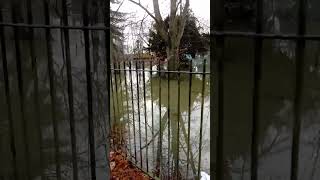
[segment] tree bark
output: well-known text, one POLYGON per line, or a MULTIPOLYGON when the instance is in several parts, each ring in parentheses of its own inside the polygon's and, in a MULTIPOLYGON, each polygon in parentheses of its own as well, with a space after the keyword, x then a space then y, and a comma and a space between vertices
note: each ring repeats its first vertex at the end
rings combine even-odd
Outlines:
POLYGON ((179 67, 179 53, 178 55, 179 48, 177 47, 168 47, 167 50, 168 66, 168 70, 170 71, 174 71, 178 69, 179 67))

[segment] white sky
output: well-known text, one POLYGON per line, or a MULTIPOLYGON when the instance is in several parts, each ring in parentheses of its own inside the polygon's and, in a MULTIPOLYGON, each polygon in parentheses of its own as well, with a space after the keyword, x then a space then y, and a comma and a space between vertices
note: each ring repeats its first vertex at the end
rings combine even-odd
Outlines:
MULTIPOLYGON (((210 0, 190 0, 190 7, 196 17, 197 17, 201 24, 198 25, 202 26, 205 30, 205 31, 209 31, 210 27, 210 0)), ((127 0, 123 0, 123 3, 118 11, 121 12, 129 13, 128 17, 130 17, 128 20, 132 22, 136 22, 141 20, 146 14, 144 10, 143 10, 138 6, 127 0)), ((132 34, 137 34, 136 29, 137 28, 129 27, 125 29, 125 44, 132 47, 137 37, 132 34)), ((168 15, 170 8, 170 0, 159 0, 160 10, 163 18, 164 18, 168 15)), ((140 0, 140 1, 149 11, 153 13, 153 5, 152 0, 140 0)), ((148 33, 148 31, 150 27, 151 22, 153 21, 151 17, 149 17, 145 20, 145 24, 143 25, 143 29, 144 33, 148 33)), ((115 5, 111 5, 112 10, 116 10, 119 6, 119 4, 115 5)))

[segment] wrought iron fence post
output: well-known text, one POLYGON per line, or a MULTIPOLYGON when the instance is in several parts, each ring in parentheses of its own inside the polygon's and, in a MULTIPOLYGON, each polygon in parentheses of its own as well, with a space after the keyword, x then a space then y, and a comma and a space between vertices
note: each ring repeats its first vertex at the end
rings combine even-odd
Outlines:
MULTIPOLYGON (((75 133, 75 128, 74 107, 74 100, 73 89, 72 72, 70 52, 70 48, 69 29, 64 29, 63 32, 64 39, 65 45, 65 52, 67 75, 68 97, 69 117, 70 128, 71 138, 72 160, 73 168, 73 175, 76 180, 78 176, 77 169, 77 152, 76 147, 77 149, 76 143, 77 141, 75 133)), ((64 26, 69 26, 67 0, 62 0, 62 21, 64 26)), ((61 179, 61 173, 58 174, 58 179, 61 179)))
MULTIPOLYGON (((211 70, 210 91, 212 94, 210 97, 210 112, 214 113, 210 118, 210 127, 211 131, 210 140, 210 150, 212 155, 210 157, 210 174, 214 176, 218 180, 223 180, 224 178, 224 143, 223 144, 224 134, 224 76, 223 78, 224 70, 223 64, 224 44, 224 37, 216 37, 211 33, 211 38, 212 42, 210 47, 211 49, 211 54, 213 58, 210 69, 211 70), (216 154, 213 153, 216 148, 216 154)), ((224 23, 224 0, 215 0, 211 5, 211 16, 214 16, 211 19, 210 25, 211 30, 215 30, 222 31, 224 23)))
MULTIPOLYGON (((22 131, 24 144, 24 153, 26 162, 25 163, 25 167, 27 179, 31 180, 30 163, 30 149, 28 141, 29 141, 28 136, 28 132, 26 115, 25 108, 25 93, 24 91, 25 87, 24 87, 22 63, 23 63, 23 59, 21 55, 20 42, 21 36, 19 30, 21 30, 21 28, 15 27, 13 28, 14 34, 15 55, 16 61, 17 78, 18 84, 18 90, 20 102, 20 108, 21 118, 23 129, 22 131)), ((12 22, 14 23, 18 23, 18 19, 17 15, 20 14, 19 10, 19 6, 16 1, 13 0, 11 3, 11 10, 12 22)))
MULTIPOLYGON (((96 171, 95 140, 94 128, 93 115, 93 106, 92 83, 91 70, 90 53, 89 30, 84 28, 83 33, 84 33, 85 53, 86 74, 86 78, 87 96, 87 100, 88 120, 88 125, 89 143, 90 163, 91 180, 96 180, 96 171)), ((82 5, 83 17, 83 22, 84 26, 88 26, 89 25, 88 14, 88 9, 89 1, 85 0, 82 5)))
MULTIPOLYGON (((111 147, 111 120, 112 122, 111 113, 111 87, 112 89, 111 82, 111 68, 110 49, 110 1, 105 1, 104 8, 104 27, 106 28, 104 31, 105 42, 105 46, 106 52, 105 53, 106 69, 107 67, 106 74, 106 83, 107 97, 106 101, 107 101, 107 118, 106 120, 108 121, 107 136, 106 134, 107 140, 106 144, 107 148, 107 163, 108 165, 110 164, 109 157, 109 147, 111 147)), ((109 176, 109 177, 105 177, 110 179, 110 170, 109 166, 107 166, 107 172, 108 170, 107 176, 109 176)))
MULTIPOLYGON (((261 65, 263 40, 262 38, 257 37, 255 41, 254 62, 253 78, 254 78, 253 82, 252 113, 252 122, 251 139, 252 143, 251 148, 251 180, 257 180, 258 176, 258 157, 259 135, 259 121, 260 103, 260 99, 259 95, 260 91, 261 69, 262 69, 261 65)), ((259 34, 263 32, 263 2, 262 0, 258 0, 257 3, 257 8, 256 29, 256 33, 259 34)))
POLYGON ((205 87, 205 83, 206 73, 205 75, 206 69, 206 59, 204 59, 203 64, 203 69, 202 80, 201 103, 200 126, 200 134, 199 145, 199 149, 198 166, 198 172, 197 176, 200 180, 201 177, 200 175, 201 161, 202 144, 203 127, 204 108, 204 97, 205 87))
MULTIPOLYGON (((10 144, 10 148, 12 155, 12 163, 13 177, 14 179, 18 179, 18 175, 17 158, 16 151, 15 138, 14 127, 13 122, 11 101, 10 92, 10 86, 9 77, 8 66, 5 37, 4 28, 3 26, 0 26, 0 30, 1 48, 3 70, 4 78, 6 102, 7 108, 8 118, 9 128, 10 144)), ((1 23, 3 21, 2 8, 1 6, 0 8, 1 10, 0 15, 0 19, 1 23)))
MULTIPOLYGON (((292 139, 291 170, 291 180, 298 180, 299 164, 300 137, 301 131, 301 127, 302 101, 303 95, 304 77, 305 61, 304 63, 305 40, 304 38, 300 39, 297 39, 296 43, 296 47, 295 78, 294 101, 294 116, 293 129, 292 131, 293 135, 292 139)), ((306 12, 307 4, 306 6, 307 1, 303 0, 298 0, 298 13, 297 36, 304 36, 306 32, 306 12)))

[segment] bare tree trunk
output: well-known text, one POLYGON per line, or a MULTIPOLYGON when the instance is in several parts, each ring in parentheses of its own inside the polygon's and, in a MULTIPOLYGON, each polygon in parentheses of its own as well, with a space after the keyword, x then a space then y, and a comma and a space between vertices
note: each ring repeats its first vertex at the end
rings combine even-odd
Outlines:
MULTIPOLYGON (((171 71, 175 71, 179 69, 179 55, 178 53, 179 49, 175 47, 173 48, 167 48, 168 67, 168 70, 171 71)), ((177 74, 175 73, 169 73, 168 76, 168 78, 172 78, 173 79, 177 78, 177 74)))
POLYGON ((160 12, 160 9, 158 0, 153 0, 153 6, 154 14, 150 12, 147 8, 140 3, 140 1, 128 0, 137 5, 143 9, 149 16, 155 20, 156 29, 159 34, 168 45, 167 49, 168 69, 174 71, 178 70, 179 54, 178 56, 179 50, 180 40, 181 40, 184 30, 189 9, 190 4, 189 0, 186 0, 184 7, 183 8, 181 2, 177 2, 177 0, 170 0, 170 17, 169 28, 167 28, 163 19, 160 12), (178 15, 177 10, 180 4, 180 15, 178 15))

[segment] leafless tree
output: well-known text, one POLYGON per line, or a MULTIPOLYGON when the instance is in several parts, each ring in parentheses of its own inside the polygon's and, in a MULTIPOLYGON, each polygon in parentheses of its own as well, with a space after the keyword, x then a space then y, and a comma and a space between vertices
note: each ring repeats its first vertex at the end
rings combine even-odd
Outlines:
POLYGON ((128 0, 135 4, 145 11, 155 22, 155 27, 157 31, 167 44, 166 50, 168 61, 168 70, 176 70, 178 67, 179 53, 179 49, 180 43, 184 30, 186 22, 190 4, 189 0, 185 0, 185 2, 183 5, 182 0, 170 0, 170 4, 169 27, 167 28, 163 19, 160 12, 159 0, 153 0, 153 8, 154 14, 148 8, 141 4, 140 0, 138 1, 132 0, 128 0))

